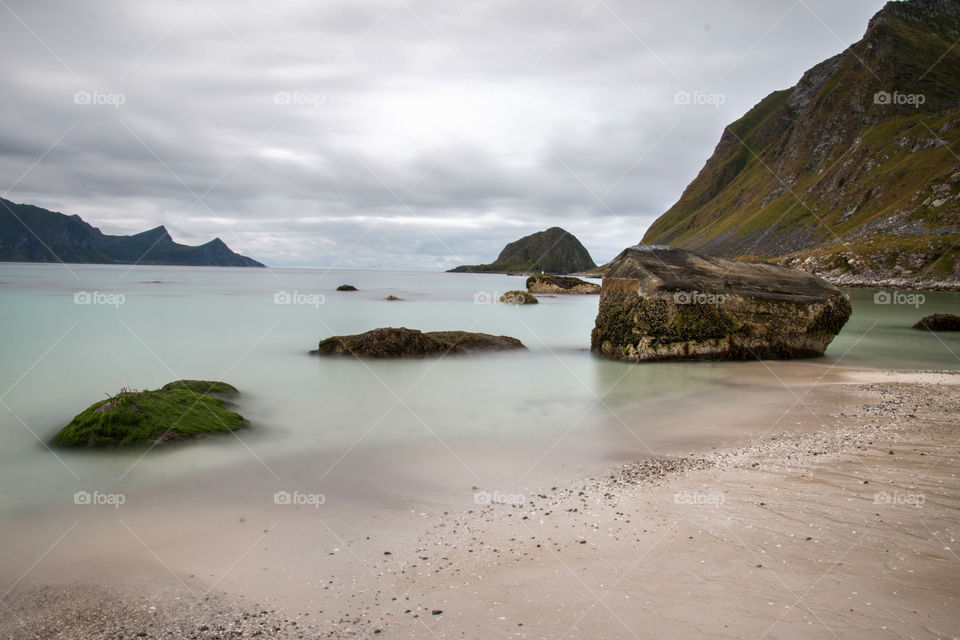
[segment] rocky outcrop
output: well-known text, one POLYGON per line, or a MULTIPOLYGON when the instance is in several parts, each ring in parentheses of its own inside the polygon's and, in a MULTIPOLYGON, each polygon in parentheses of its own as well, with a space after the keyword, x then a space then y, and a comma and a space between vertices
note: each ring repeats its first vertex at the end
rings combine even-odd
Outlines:
POLYGON ((499 297, 499 302, 509 304, 521 305, 530 304, 538 304, 539 302, 537 298, 529 292, 520 290, 507 291, 499 297))
POLYGON ((568 294, 599 294, 601 289, 600 285, 588 282, 575 277, 565 276, 532 276, 527 279, 526 284, 527 290, 533 293, 568 294))
POLYGON ((106 235, 74 214, 70 216, 25 204, 16 204, 0 197, 0 261, 167 265, 247 267, 264 267, 260 262, 233 252, 218 237, 200 246, 183 245, 174 241, 165 227, 161 226, 130 236, 106 235))
POLYGON ((511 337, 461 331, 444 331, 426 332, 400 327, 402 328, 379 328, 360 334, 330 337, 320 342, 317 349, 310 354, 329 356, 352 356, 364 358, 389 358, 418 357, 525 349, 524 345, 517 339, 511 337))
POLYGON ((548 273, 553 274, 566 274, 591 270, 597 268, 586 249, 575 236, 557 226, 543 231, 526 236, 505 246, 494 263, 482 265, 463 265, 448 271, 453 272, 528 274, 548 273))
POLYGON ((725 128, 712 155, 678 201, 647 230, 643 244, 669 244, 707 254, 754 259, 765 258, 816 273, 832 281, 871 284, 901 279, 913 287, 924 287, 931 281, 960 283, 960 173, 956 157, 960 132, 960 4, 955 0, 909 0, 887 3, 871 20, 864 37, 845 51, 809 69, 796 86, 770 94, 739 119, 725 128))
POLYGON ((178 441, 205 435, 228 432, 246 426, 246 420, 238 414, 228 410, 223 399, 235 396, 238 392, 236 388, 224 382, 196 380, 182 380, 170 383, 159 389, 140 391, 124 389, 114 396, 95 403, 79 414, 53 438, 53 444, 68 447, 108 447, 149 442, 156 444, 178 441))
POLYGON ((691 359, 713 359, 795 358, 821 355, 846 322, 851 312, 849 296, 821 278, 803 271, 768 263, 744 263, 664 246, 637 245, 624 250, 611 263, 603 281, 599 310, 592 335, 591 350, 610 358, 636 362, 645 361, 691 359))
POLYGON ((933 314, 922 319, 915 324, 912 328, 920 330, 935 331, 960 331, 960 316, 952 314, 933 314))
POLYGON ((340 284, 336 289, 337 291, 346 292, 353 292, 359 290, 354 285, 348 284, 340 284))

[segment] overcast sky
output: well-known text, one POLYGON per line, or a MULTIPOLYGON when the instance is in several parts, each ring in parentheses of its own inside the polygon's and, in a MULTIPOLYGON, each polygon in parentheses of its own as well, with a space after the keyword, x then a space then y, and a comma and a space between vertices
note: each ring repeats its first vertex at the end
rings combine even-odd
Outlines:
POLYGON ((136 0, 0 0, 0 46, 4 96, 0 104, 0 188, 8 199, 77 214, 106 233, 135 233, 164 223, 177 241, 198 245, 219 235, 232 249, 274 266, 437 269, 492 260, 506 242, 556 224, 577 235, 600 264, 640 239, 651 222, 674 202, 709 157, 724 127, 772 91, 792 86, 806 69, 859 40, 882 0, 636 0, 564 1, 361 0, 288 2, 136 0), (692 104, 676 104, 676 93, 689 92, 692 104))

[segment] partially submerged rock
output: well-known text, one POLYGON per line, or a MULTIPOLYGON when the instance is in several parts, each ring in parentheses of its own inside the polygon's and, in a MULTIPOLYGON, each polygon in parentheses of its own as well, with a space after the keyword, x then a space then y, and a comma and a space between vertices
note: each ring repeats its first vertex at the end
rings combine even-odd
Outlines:
POLYGON ((960 316, 952 314, 933 314, 922 319, 915 324, 912 328, 920 330, 935 331, 960 331, 960 316))
POLYGON ((402 327, 400 328, 379 328, 360 334, 330 337, 320 342, 317 350, 310 352, 317 355, 330 355, 353 356, 367 358, 392 358, 425 356, 525 349, 524 345, 517 339, 511 337, 461 331, 444 331, 426 332, 402 327))
POLYGON ((359 290, 353 285, 347 284, 341 284, 343 285, 339 285, 336 289, 338 291, 355 291, 359 290))
POLYGON ((506 292, 499 297, 499 301, 503 303, 520 305, 525 304, 539 304, 537 298, 528 292, 520 290, 516 290, 506 292))
POLYGON ((601 286, 597 284, 588 282, 578 278, 570 276, 553 276, 541 275, 539 276, 532 276, 527 279, 526 284, 527 290, 533 293, 581 294, 599 294, 601 291, 601 286))
POLYGON ((789 358, 820 356, 846 322, 851 311, 849 296, 817 276, 795 269, 767 263, 747 263, 696 254, 672 247, 638 245, 625 250, 611 262, 603 280, 599 310, 591 340, 591 350, 611 358, 635 362, 655 360, 789 358))
POLYGON ((98 447, 127 445, 145 442, 162 443, 181 440, 206 434, 223 433, 246 426, 246 421, 242 416, 226 409, 224 401, 218 396, 227 397, 238 394, 237 388, 223 382, 195 380, 182 380, 170 383, 159 389, 140 391, 124 389, 113 397, 95 403, 78 415, 54 437, 53 442, 58 445, 73 447, 98 447))
POLYGON ((402 299, 394 295, 389 295, 384 298, 384 300, 389 301, 401 301, 402 299))

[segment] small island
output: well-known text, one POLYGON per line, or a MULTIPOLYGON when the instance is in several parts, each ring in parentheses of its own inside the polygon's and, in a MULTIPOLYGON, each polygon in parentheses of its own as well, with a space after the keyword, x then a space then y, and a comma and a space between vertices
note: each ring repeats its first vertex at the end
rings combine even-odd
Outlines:
POLYGON ((79 414, 52 439, 55 445, 66 447, 111 447, 144 443, 163 444, 216 433, 225 433, 245 426, 247 422, 242 416, 227 409, 223 398, 231 398, 239 393, 236 388, 224 382, 196 380, 179 380, 168 384, 159 389, 142 391, 123 389, 115 395, 95 403, 79 414))

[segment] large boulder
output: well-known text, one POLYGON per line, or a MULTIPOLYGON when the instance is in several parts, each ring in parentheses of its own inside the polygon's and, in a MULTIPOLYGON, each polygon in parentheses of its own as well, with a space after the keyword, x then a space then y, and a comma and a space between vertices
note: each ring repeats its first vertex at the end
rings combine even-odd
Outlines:
POLYGON ((360 334, 330 337, 320 342, 317 349, 310 354, 334 356, 353 356, 367 358, 391 358, 431 356, 438 355, 525 349, 524 345, 516 338, 463 331, 444 331, 426 332, 400 327, 402 328, 379 328, 360 334))
POLYGON ((602 286, 571 276, 556 276, 540 275, 529 277, 526 282, 526 289, 532 293, 567 294, 599 294, 602 286))
POLYGON ((611 262, 603 279, 598 316, 592 334, 591 349, 607 357, 634 362, 663 360, 708 359, 795 358, 820 356, 846 322, 851 312, 849 296, 816 275, 771 263, 748 263, 697 254, 668 246, 638 245, 626 249, 611 262))
POLYGON ((521 290, 513 290, 506 292, 499 297, 499 302, 509 304, 521 305, 532 304, 538 304, 539 302, 537 298, 529 292, 521 290))

